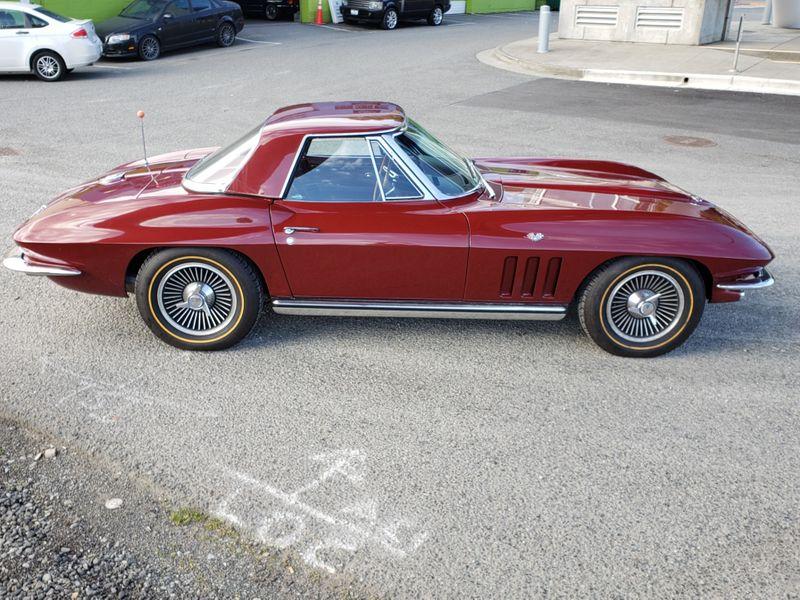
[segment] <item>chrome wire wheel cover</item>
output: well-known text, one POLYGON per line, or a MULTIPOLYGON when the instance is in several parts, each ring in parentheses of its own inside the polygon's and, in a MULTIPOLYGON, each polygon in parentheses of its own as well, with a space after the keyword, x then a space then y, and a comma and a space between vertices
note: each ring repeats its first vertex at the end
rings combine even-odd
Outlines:
POLYGON ((224 24, 220 32, 220 38, 222 45, 226 47, 231 45, 235 38, 235 34, 233 28, 230 24, 224 24))
POLYGON ((393 29, 397 26, 398 20, 398 16, 395 10, 390 10, 386 17, 386 24, 388 29, 393 29))
POLYGON ((155 38, 149 37, 142 42, 142 55, 148 60, 155 59, 158 55, 160 50, 158 41, 155 38))
POLYGON ((43 77, 49 79, 57 77, 60 72, 60 66, 57 60, 48 54, 37 59, 36 64, 37 72, 43 77))
POLYGON ((440 25, 443 19, 443 13, 441 8, 437 6, 434 10, 433 17, 433 21, 435 25, 440 25))
POLYGON ((683 290, 677 280, 667 273, 657 270, 643 270, 629 275, 616 284, 611 291, 605 309, 607 321, 615 334, 625 340, 639 343, 657 340, 667 335, 678 325, 684 312, 685 302, 683 290))
POLYGON ((209 336, 224 330, 232 321, 237 311, 238 302, 233 283, 228 275, 221 270, 209 264, 201 262, 186 262, 173 267, 161 278, 156 292, 158 305, 162 316, 170 326, 183 333, 194 336, 209 336))

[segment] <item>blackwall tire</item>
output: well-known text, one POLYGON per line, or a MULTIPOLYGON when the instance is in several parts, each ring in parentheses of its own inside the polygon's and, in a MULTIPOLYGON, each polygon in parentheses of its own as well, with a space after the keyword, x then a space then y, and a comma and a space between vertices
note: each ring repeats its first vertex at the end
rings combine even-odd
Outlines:
POLYGON ((219 47, 227 48, 233 45, 236 40, 236 30, 233 24, 228 22, 225 22, 220 25, 217 32, 216 42, 219 47))
POLYGON ((48 50, 37 53, 32 60, 32 64, 33 72, 39 80, 49 82, 55 82, 61 80, 67 71, 65 64, 61 56, 54 52, 48 50))
POLYGON ((653 357, 667 353, 683 344, 690 336, 700 321, 706 302, 705 286, 702 278, 695 268, 685 261, 671 258, 631 257, 615 261, 599 269, 588 279, 579 295, 578 314, 582 328, 601 348, 615 355, 629 357, 653 357))
POLYGON ((274 21, 278 19, 279 15, 279 11, 277 6, 273 3, 267 3, 265 7, 265 18, 270 21, 274 21))
POLYGON ((233 346, 248 334, 256 322, 263 304, 264 292, 260 278, 248 261, 238 254, 214 248, 177 248, 157 252, 148 257, 142 265, 136 279, 135 292, 138 309, 144 321, 157 337, 175 347, 188 350, 220 350, 233 346))
POLYGON ((392 30, 396 29, 399 23, 399 17, 396 9, 389 7, 384 13, 383 17, 381 21, 381 28, 385 30, 392 30))
POLYGON ((138 54, 141 59, 145 61, 150 61, 158 59, 161 53, 161 48, 159 40, 154 35, 146 35, 139 41, 138 50, 138 54))
POLYGON ((439 26, 443 21, 444 15, 442 7, 437 5, 431 12, 428 16, 427 21, 429 25, 434 26, 439 26))

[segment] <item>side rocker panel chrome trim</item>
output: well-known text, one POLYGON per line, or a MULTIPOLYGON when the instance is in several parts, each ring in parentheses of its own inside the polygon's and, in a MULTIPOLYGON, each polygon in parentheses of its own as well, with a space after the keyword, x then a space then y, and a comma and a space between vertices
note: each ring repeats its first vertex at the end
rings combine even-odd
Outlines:
POLYGON ((566 315, 567 307, 562 305, 483 304, 458 303, 357 301, 274 299, 271 303, 272 308, 277 314, 321 316, 398 317, 421 318, 490 319, 505 320, 562 320, 566 315))

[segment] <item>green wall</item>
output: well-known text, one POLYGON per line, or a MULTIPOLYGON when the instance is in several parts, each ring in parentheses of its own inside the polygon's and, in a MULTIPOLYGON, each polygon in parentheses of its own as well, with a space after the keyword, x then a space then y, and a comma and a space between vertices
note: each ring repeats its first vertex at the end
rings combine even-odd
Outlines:
POLYGON ((117 15, 123 8, 129 4, 132 0, 32 0, 32 3, 38 4, 57 13, 74 18, 92 18, 96 24, 117 15))
POLYGON ((475 14, 486 13, 508 12, 515 11, 529 11, 534 10, 535 0, 467 0, 466 8, 466 12, 475 14))

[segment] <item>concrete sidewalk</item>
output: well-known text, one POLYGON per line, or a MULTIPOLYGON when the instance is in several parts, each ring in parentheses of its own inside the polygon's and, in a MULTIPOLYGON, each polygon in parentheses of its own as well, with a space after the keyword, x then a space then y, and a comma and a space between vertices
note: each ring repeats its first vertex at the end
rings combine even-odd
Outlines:
POLYGON ((600 82, 723 90, 792 95, 800 95, 800 30, 775 28, 750 20, 745 22, 737 73, 732 72, 736 42, 727 41, 703 46, 689 46, 558 39, 557 34, 551 35, 549 54, 537 54, 537 38, 526 39, 479 53, 477 58, 487 64, 515 72, 539 76, 600 82))

